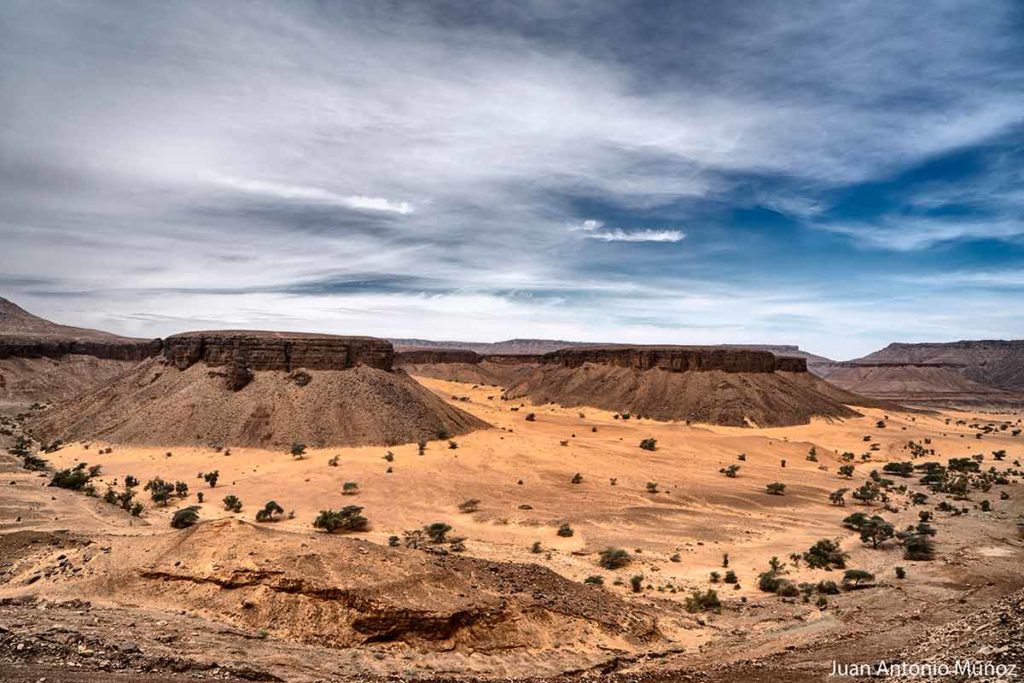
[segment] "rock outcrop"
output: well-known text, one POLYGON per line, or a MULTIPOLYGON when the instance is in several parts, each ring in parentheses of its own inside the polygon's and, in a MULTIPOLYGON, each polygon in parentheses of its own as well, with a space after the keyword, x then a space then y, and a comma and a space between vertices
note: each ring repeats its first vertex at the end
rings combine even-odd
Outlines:
POLYGON ((290 372, 298 367, 310 370, 343 370, 360 365, 385 370, 392 370, 394 354, 391 344, 384 340, 367 337, 255 331, 221 331, 217 332, 193 332, 173 335, 162 342, 162 356, 181 371, 200 361, 209 367, 242 366, 254 371, 275 370, 290 372))
POLYGON ((767 350, 737 348, 677 346, 587 346, 559 350, 543 355, 540 363, 515 378, 506 389, 505 398, 528 397, 538 404, 552 402, 567 406, 589 406, 661 420, 679 420, 737 426, 778 426, 807 423, 812 417, 841 418, 858 415, 848 405, 873 403, 830 386, 807 371, 806 358, 779 357, 767 350))
MULTIPOLYGON (((558 350, 541 356, 544 365, 555 364, 568 368, 576 368, 588 363, 628 368, 638 370, 660 369, 672 372, 703 371, 716 370, 733 373, 771 373, 780 369, 779 359, 771 352, 747 349, 727 349, 714 347, 662 346, 584 346, 558 350)), ((782 364, 788 372, 807 372, 806 361, 801 358, 785 358, 782 364)))

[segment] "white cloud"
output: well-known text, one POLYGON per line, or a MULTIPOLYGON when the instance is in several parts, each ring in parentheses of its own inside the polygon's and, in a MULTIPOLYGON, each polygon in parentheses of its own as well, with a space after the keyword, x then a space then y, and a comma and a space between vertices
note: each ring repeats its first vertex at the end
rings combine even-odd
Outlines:
POLYGON ((215 175, 210 180, 217 185, 247 193, 288 200, 296 200, 334 204, 348 208, 359 210, 389 212, 405 215, 412 213, 413 209, 409 203, 404 201, 397 202, 384 198, 359 195, 344 195, 314 187, 298 186, 258 180, 250 180, 228 176, 215 175))
POLYGON ((569 230, 573 232, 583 232, 585 238, 609 242, 678 242, 684 239, 686 235, 679 229, 642 229, 638 230, 604 229, 605 222, 594 219, 587 219, 579 223, 570 225, 569 230))

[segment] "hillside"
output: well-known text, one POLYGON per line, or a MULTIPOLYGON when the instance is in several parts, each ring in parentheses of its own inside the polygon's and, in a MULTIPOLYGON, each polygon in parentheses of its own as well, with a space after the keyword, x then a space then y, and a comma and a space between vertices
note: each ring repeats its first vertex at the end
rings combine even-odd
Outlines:
POLYGON ((120 336, 96 330, 61 325, 31 314, 7 299, 0 298, 0 410, 18 410, 37 402, 43 403, 67 399, 100 386, 128 370, 137 362, 154 354, 159 347, 157 342, 120 336))
POLYGON ((98 440, 136 444, 215 444, 284 448, 295 442, 316 446, 395 444, 464 433, 488 425, 447 404, 413 380, 404 371, 392 369, 392 347, 387 342, 373 338, 267 332, 224 332, 178 334, 165 340, 159 357, 148 359, 113 382, 43 413, 33 424, 34 431, 46 440, 98 440))
MULTIPOLYGON (((807 423, 812 417, 846 418, 858 415, 834 395, 835 389, 806 371, 806 360, 799 358, 780 358, 768 351, 717 347, 589 346, 562 350, 545 355, 538 366, 512 383, 506 391, 506 398, 529 397, 536 405, 551 402, 564 406, 589 406, 661 420, 678 420, 737 426, 775 426, 807 423)), ((854 403, 858 398, 842 394, 847 403, 854 403)))
POLYGON ((960 366, 959 372, 969 380, 1008 391, 1024 393, 1024 340, 979 340, 944 343, 895 343, 855 361, 857 363, 887 363, 942 364, 960 366))

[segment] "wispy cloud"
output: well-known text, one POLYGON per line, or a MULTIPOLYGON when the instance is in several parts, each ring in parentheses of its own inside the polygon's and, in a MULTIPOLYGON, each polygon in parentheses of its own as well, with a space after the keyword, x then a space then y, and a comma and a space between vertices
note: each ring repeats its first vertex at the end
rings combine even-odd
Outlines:
POLYGON ((358 210, 390 212, 405 215, 412 213, 412 205, 405 201, 393 201, 385 198, 360 195, 344 195, 315 187, 300 186, 257 180, 250 180, 228 176, 214 176, 210 179, 215 185, 247 193, 278 199, 328 203, 358 210))
MULTIPOLYGON (((863 293, 864 347, 886 342, 895 318, 939 335, 953 328, 939 302, 893 303, 879 284, 879 269, 910 264, 918 271, 947 266, 921 257, 935 248, 997 239, 1010 252, 1020 245, 1020 165, 1011 154, 980 182, 921 183, 896 194, 895 207, 873 208, 869 196, 844 215, 832 211, 835 195, 895 177, 949 152, 979 146, 993 160, 1019 144, 1024 98, 1018 2, 937 0, 926 13, 908 3, 805 3, 795 9, 770 0, 743 3, 664 3, 653 15, 621 2, 478 4, 471 14, 439 2, 394 4, 245 1, 117 4, 84 0, 73 3, 2 3, 0 7, 0 267, 7 296, 57 305, 45 292, 75 293, 74 322, 140 332, 145 308, 183 319, 241 324, 251 317, 234 309, 265 307, 296 327, 392 333, 397 336, 530 334, 663 341, 734 335, 720 341, 816 338, 802 326, 839 333, 833 282, 863 293), (881 251, 885 266, 866 263, 860 249, 881 251), (645 248, 628 243, 679 243, 687 248, 645 248), (750 289, 745 295, 723 290, 737 281, 750 289), (685 310, 675 309, 682 290, 689 296, 685 310)), ((993 308, 985 324, 989 334, 1024 327, 993 308)), ((821 334, 822 351, 844 337, 821 334)))
POLYGON ((588 219, 577 224, 570 226, 570 231, 581 232, 585 238, 609 242, 678 242, 684 240, 685 234, 679 229, 650 229, 628 230, 616 228, 610 229, 605 227, 604 221, 588 219))

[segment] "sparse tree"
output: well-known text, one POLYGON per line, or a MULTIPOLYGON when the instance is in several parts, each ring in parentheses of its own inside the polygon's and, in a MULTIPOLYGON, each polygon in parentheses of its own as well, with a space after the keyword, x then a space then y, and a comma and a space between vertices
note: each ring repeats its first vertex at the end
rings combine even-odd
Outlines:
POLYGON ((228 495, 223 500, 225 510, 236 513, 242 512, 242 502, 236 495, 228 495))
POLYGON ((766 493, 773 495, 784 495, 785 490, 786 486, 784 483, 774 482, 766 485, 766 493))
POLYGON ((306 452, 306 445, 302 443, 297 442, 293 442, 290 448, 290 455, 297 459, 302 459, 306 452))

